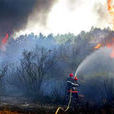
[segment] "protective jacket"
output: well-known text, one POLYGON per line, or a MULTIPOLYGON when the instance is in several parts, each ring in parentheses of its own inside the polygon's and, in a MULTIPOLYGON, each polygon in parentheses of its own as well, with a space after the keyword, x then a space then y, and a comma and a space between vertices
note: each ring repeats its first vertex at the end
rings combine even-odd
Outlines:
POLYGON ((67 85, 68 89, 67 87, 68 92, 77 93, 78 93, 78 92, 77 88, 79 87, 79 83, 78 85, 77 80, 72 79, 74 78, 69 78, 67 81, 67 85))

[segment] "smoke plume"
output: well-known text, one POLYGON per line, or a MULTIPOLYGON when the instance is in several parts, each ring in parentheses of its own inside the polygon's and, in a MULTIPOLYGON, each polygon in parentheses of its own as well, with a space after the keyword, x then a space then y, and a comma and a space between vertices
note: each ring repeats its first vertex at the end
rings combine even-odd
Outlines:
POLYGON ((51 7, 52 7, 56 0, 0 0, 0 36, 5 36, 3 35, 7 33, 11 34, 20 30, 20 29, 24 29, 26 26, 28 19, 31 15, 32 14, 37 11, 37 13, 38 19, 36 20, 41 21, 38 23, 44 23, 46 20, 46 18, 51 7), (43 18, 45 14, 45 18, 42 19, 42 16, 43 18))

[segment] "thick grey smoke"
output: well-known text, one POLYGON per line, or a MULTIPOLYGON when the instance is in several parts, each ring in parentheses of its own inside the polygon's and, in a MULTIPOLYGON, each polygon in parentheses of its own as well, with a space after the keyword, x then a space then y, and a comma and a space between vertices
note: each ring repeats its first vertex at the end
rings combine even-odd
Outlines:
POLYGON ((37 20, 41 22, 39 23, 45 23, 47 15, 50 9, 55 2, 57 0, 0 0, 0 35, 2 35, 6 34, 6 32, 11 34, 15 32, 15 31, 19 31, 20 29, 24 29, 26 26, 28 19, 29 16, 33 13, 34 13, 35 9, 37 12, 38 18, 37 20), (41 18, 44 17, 45 14, 45 18, 41 18))

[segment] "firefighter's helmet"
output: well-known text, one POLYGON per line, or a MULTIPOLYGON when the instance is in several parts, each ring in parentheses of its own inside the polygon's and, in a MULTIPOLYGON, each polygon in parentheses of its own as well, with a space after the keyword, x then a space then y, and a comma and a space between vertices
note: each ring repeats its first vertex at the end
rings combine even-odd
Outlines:
POLYGON ((72 77, 74 76, 73 73, 70 73, 69 76, 72 77))
POLYGON ((76 80, 77 82, 78 79, 76 75, 74 78, 74 80, 76 80))

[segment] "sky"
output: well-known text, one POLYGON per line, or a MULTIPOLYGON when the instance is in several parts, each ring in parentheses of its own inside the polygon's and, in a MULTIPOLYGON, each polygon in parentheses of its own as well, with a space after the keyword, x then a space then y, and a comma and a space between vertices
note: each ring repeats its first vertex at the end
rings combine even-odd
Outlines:
POLYGON ((113 25, 111 23, 112 19, 108 12, 107 7, 107 0, 24 0, 24 3, 23 0, 1 0, 0 3, 0 12, 3 12, 1 16, 0 17, 1 18, 0 23, 0 34, 7 32, 11 33, 12 35, 17 36, 24 34, 28 34, 32 32, 35 34, 39 34, 40 32, 46 35, 47 35, 51 33, 55 34, 73 33, 76 35, 80 33, 82 31, 89 31, 93 25, 95 27, 104 28, 108 27, 112 28, 113 25))

